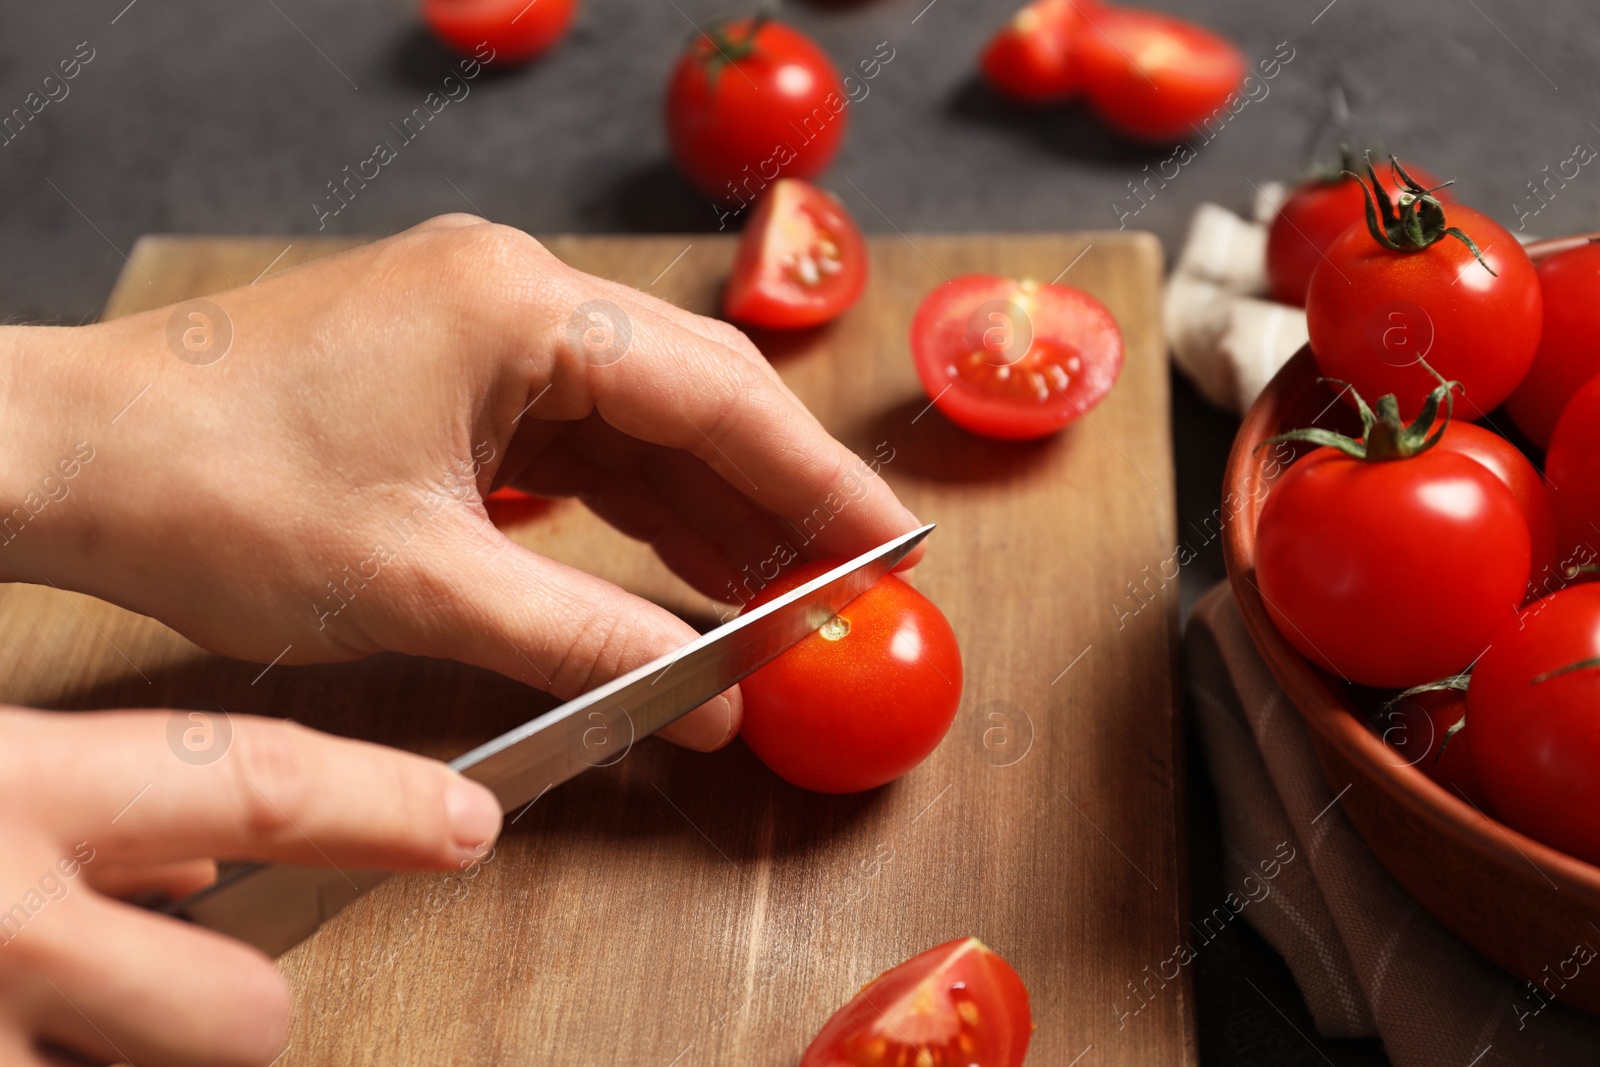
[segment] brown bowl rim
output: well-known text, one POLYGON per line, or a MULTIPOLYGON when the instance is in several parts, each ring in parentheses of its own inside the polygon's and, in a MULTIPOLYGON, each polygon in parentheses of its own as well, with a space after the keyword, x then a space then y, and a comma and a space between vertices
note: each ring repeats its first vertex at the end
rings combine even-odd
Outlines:
MULTIPOLYGON (((1248 631, 1271 671, 1309 727, 1355 766, 1369 769, 1369 779, 1414 816, 1465 845, 1513 866, 1527 865, 1552 882, 1600 900, 1600 868, 1534 839, 1492 818, 1433 782, 1415 767, 1383 758, 1393 750, 1370 730, 1331 683, 1332 676, 1322 673, 1281 637, 1267 615, 1254 582, 1254 513, 1251 524, 1231 520, 1223 530, 1223 548, 1230 584, 1248 631)), ((1245 415, 1229 455, 1224 480, 1225 492, 1236 491, 1245 481, 1245 471, 1257 443, 1277 432, 1277 419, 1316 368, 1308 343, 1280 368, 1245 415)), ((1547 239, 1529 243, 1524 249, 1536 261, 1600 238, 1600 232, 1547 239)))

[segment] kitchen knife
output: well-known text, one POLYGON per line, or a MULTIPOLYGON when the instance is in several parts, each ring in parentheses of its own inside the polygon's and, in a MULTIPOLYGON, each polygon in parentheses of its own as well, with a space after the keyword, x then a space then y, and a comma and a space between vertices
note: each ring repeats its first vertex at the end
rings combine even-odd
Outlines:
MULTIPOLYGON (((547 712, 451 761, 452 769, 491 788, 505 812, 530 804, 551 788, 594 766, 608 766, 625 757, 632 744, 664 727, 747 676, 811 634, 892 569, 934 528, 930 524, 890 541, 643 666, 547 712)), ((276 956, 304 940, 337 911, 388 876, 386 872, 268 864, 238 869, 208 888, 164 908, 166 912, 229 935, 276 956)))

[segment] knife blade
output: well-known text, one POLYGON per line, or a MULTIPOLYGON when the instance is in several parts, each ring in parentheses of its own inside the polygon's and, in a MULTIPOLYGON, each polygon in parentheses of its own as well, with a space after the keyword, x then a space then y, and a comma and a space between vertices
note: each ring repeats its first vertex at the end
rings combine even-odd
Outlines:
MULTIPOLYGON (((634 745, 754 672, 815 631, 896 566, 935 526, 929 524, 892 540, 634 670, 549 711, 451 761, 450 767, 492 789, 505 812, 532 802, 553 787, 593 767, 608 766, 624 758, 634 745)), ((271 864, 238 869, 209 887, 161 910, 229 935, 276 957, 306 938, 342 908, 388 876, 387 872, 271 864)))

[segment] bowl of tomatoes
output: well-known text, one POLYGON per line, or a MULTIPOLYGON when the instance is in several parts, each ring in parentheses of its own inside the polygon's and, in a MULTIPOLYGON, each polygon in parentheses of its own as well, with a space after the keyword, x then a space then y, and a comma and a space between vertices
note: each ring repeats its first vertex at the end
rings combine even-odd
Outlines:
MULTIPOLYGON (((1557 397, 1542 406, 1568 412, 1535 411, 1526 389, 1491 411, 1457 401, 1398 434, 1396 412, 1351 403, 1345 382, 1331 380, 1314 336, 1275 376, 1244 418, 1226 470, 1224 550, 1230 581, 1243 620, 1264 660, 1308 727, 1324 777, 1345 813, 1385 868, 1441 923, 1498 966, 1587 1011, 1600 1013, 1600 968, 1569 968, 1575 952, 1600 942, 1600 609, 1600 588, 1558 547, 1576 535, 1538 506, 1548 485, 1551 498, 1600 472, 1600 450, 1588 425, 1600 420, 1600 378, 1535 370, 1524 380, 1557 397), (1368 448, 1421 451, 1431 460, 1358 463, 1368 448), (1505 574, 1524 567, 1530 578, 1513 603, 1505 604, 1505 574), (1472 613, 1487 611, 1490 642, 1471 630, 1472 613), (1406 587, 1421 566, 1436 567, 1421 590, 1406 587), (1406 618, 1413 608, 1432 621, 1420 628, 1406 618), (1481 464, 1501 486, 1486 489, 1481 464), (1543 478, 1524 454, 1544 459, 1543 478)), ((1544 332, 1537 368, 1576 316, 1595 315, 1555 258, 1584 248, 1600 262, 1600 247, 1585 235, 1535 243, 1526 248, 1543 284, 1544 332)), ((1372 294, 1404 310, 1405 291, 1372 294)), ((1592 286, 1596 266, 1585 265, 1581 285, 1592 286)))

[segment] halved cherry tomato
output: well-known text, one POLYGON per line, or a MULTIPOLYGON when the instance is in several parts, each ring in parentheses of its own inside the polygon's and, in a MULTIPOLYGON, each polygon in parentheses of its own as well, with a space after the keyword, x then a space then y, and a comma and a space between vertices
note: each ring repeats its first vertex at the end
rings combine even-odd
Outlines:
POLYGON ((799 328, 817 325, 835 318, 855 304, 865 286, 867 269, 866 244, 853 220, 837 197, 800 179, 781 179, 763 194, 745 228, 723 299, 724 314, 733 321, 768 328, 799 328))
POLYGON ((1600 252, 1600 244, 1592 243, 1547 258, 1535 266, 1543 296, 1543 330, 1532 366, 1505 406, 1519 429, 1538 447, 1547 449, 1555 426, 1570 399, 1586 381, 1600 372, 1600 252))
POLYGON ((1588 584, 1562 590, 1529 606, 1497 633, 1491 646, 1474 667, 1468 693, 1467 719, 1473 738, 1472 759, 1482 785, 1498 817, 1522 832, 1589 862, 1600 864, 1600 668, 1565 669, 1600 657, 1600 585, 1588 584))
MULTIPOLYGON (((1328 248, 1347 228, 1365 219, 1365 200, 1361 180, 1342 173, 1314 177, 1300 184, 1282 204, 1269 229, 1266 253, 1266 268, 1272 300, 1303 308, 1312 276, 1328 248)), ((1378 167, 1377 173, 1390 202, 1398 204, 1399 187, 1388 168, 1378 167)), ((1439 185, 1438 179, 1422 168, 1403 162, 1404 168, 1423 186, 1431 188, 1439 185)), ((1354 159, 1344 160, 1343 170, 1360 173, 1354 159)), ((1434 195, 1447 203, 1453 200, 1446 187, 1434 195)))
MULTIPOLYGON (((945 736, 959 706, 963 677, 959 647, 949 623, 934 604, 896 576, 888 575, 843 609, 834 619, 743 681, 744 717, 741 736, 758 757, 779 776, 801 788, 828 793, 849 793, 875 788, 903 775, 923 761, 945 736)), ((838 565, 836 559, 798 565, 761 590, 750 606, 758 606, 838 565)))
MULTIPOLYGON (((1241 85, 1247 68, 1244 58, 1233 44, 1207 29, 1170 15, 1128 8, 1104 7, 1086 13, 1087 26, 1078 34, 1077 52, 1090 103, 1105 120, 1132 137, 1155 142, 1190 138, 1196 134, 1195 125, 1216 114, 1241 85)), ((1224 109, 1219 118, 1230 116, 1224 109)))
POLYGON ((709 26, 691 42, 671 73, 666 100, 666 124, 673 156, 682 172, 706 194, 723 202, 750 202, 769 183, 782 176, 810 179, 828 167, 841 144, 847 124, 849 101, 837 71, 825 53, 804 33, 778 22, 746 18, 709 26))
POLYGON ((497 65, 523 62, 547 50, 564 35, 577 8, 576 0, 423 0, 423 16, 433 33, 443 41, 459 51, 472 54, 484 43, 494 50, 493 63, 497 65))
POLYGON ((1581 387, 1566 406, 1551 435, 1545 463, 1545 473, 1554 515, 1559 551, 1563 560, 1581 564, 1593 562, 1600 547, 1600 375, 1581 387))
POLYGON ((915 312, 911 330, 911 346, 916 368, 927 394, 950 420, 975 433, 1006 439, 1036 438, 1056 432, 1099 403, 1117 382, 1124 360, 1123 335, 1109 310, 1094 297, 1073 287, 985 275, 967 275, 950 280, 928 294, 915 312))
POLYGON ((877 977, 831 1017, 806 1051, 800 1067, 1021 1067, 1034 1029, 1026 986, 1010 965, 975 938, 956 939, 919 954, 877 977))
POLYGON ((1455 401, 1455 415, 1470 420, 1482 419, 1503 402, 1525 377, 1539 343, 1543 311, 1538 277, 1526 252, 1511 234, 1487 216, 1460 204, 1436 206, 1414 195, 1400 211, 1412 214, 1415 230, 1400 218, 1371 230, 1365 221, 1348 228, 1330 247, 1313 275, 1306 304, 1310 345, 1324 376, 1349 383, 1364 396, 1397 395, 1402 415, 1414 416, 1437 381, 1425 365, 1463 386, 1455 401), (1470 239, 1482 255, 1481 263, 1469 244, 1450 229, 1470 239))
POLYGON ((1076 53, 1076 37, 1085 23, 1080 10, 1098 7, 1098 0, 1036 0, 1020 9, 990 41, 979 60, 984 77, 999 92, 1019 102, 1039 104, 1063 101, 1075 96, 1083 85, 1076 53))

